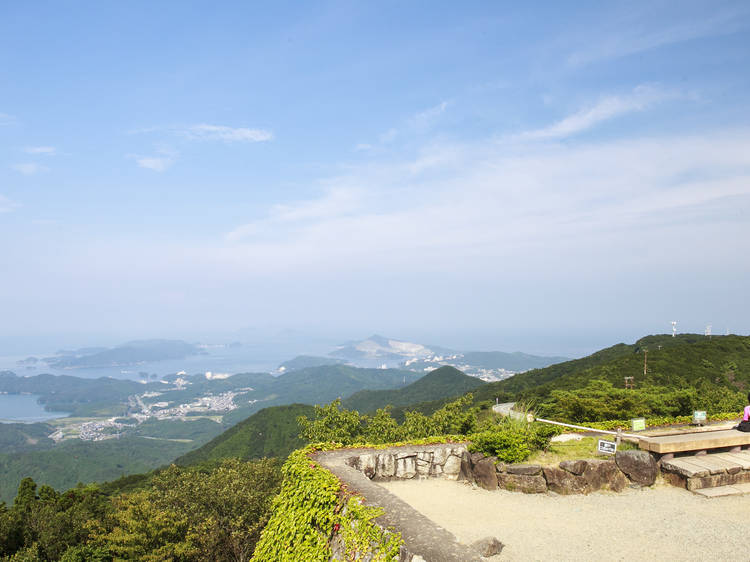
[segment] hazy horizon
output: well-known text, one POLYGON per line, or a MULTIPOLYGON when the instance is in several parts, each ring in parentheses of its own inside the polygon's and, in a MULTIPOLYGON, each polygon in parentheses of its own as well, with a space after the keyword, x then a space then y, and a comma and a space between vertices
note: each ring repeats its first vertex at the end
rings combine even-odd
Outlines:
POLYGON ((380 3, 274 4, 270 6, 131 2, 124 4, 3 4, 0 17, 0 351, 28 349, 36 341, 53 347, 111 345, 138 338, 269 342, 282 330, 296 330, 322 345, 374 334, 452 348, 576 356, 653 333, 669 333, 674 319, 680 332, 750 333, 749 261, 750 219, 750 6, 742 1, 519 6, 380 3))

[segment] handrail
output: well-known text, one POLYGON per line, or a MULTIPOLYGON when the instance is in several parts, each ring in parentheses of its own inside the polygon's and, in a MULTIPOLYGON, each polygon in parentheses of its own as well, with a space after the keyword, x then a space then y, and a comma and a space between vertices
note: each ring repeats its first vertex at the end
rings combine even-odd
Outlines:
POLYGON ((560 426, 590 431, 621 437, 626 437, 638 439, 649 439, 648 436, 630 434, 619 431, 614 431, 602 430, 588 427, 549 420, 534 417, 532 421, 537 421, 560 426))

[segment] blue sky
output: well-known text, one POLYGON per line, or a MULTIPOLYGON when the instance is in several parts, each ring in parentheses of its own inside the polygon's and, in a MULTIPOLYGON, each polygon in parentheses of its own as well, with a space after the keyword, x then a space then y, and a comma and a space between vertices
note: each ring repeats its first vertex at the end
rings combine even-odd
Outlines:
POLYGON ((112 341, 132 337, 221 337, 246 328, 269 332, 287 328, 348 339, 376 332, 448 346, 574 354, 669 329, 673 319, 683 331, 750 332, 748 241, 750 237, 750 8, 746 2, 628 2, 518 5, 495 3, 274 3, 27 2, 2 4, 0 13, 0 338, 55 335, 112 341))

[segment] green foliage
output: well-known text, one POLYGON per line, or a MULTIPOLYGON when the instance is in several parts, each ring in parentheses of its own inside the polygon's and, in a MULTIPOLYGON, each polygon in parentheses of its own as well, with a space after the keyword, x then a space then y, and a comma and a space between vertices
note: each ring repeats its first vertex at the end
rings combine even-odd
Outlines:
POLYGON ((372 416, 362 416, 357 411, 342 409, 340 400, 335 400, 329 404, 315 407, 315 418, 311 420, 304 416, 298 418, 301 437, 311 442, 333 442, 349 445, 363 442, 376 444, 445 435, 465 435, 473 431, 476 425, 477 409, 469 407, 473 395, 469 394, 445 405, 428 417, 418 412, 406 412, 406 420, 400 425, 390 416, 389 408, 380 409, 372 416))
POLYGON ((341 399, 336 399, 329 404, 315 406, 315 419, 310 420, 305 416, 298 417, 297 421, 300 427, 300 436, 308 441, 315 442, 337 442, 345 445, 357 442, 363 433, 363 420, 358 412, 341 408, 341 399))
POLYGON ((523 462, 535 451, 546 449, 549 445, 551 438, 560 432, 557 428, 546 424, 529 422, 525 418, 517 419, 506 417, 498 420, 492 419, 488 420, 480 426, 479 431, 469 436, 470 441, 469 450, 473 452, 480 452, 487 456, 495 456, 501 461, 510 463, 523 462))
POLYGON ((280 477, 275 461, 269 460, 248 463, 235 459, 227 459, 215 469, 207 472, 180 468, 174 465, 154 477, 149 488, 115 498, 115 511, 97 532, 93 541, 95 546, 108 549, 115 558, 149 560, 198 560, 213 559, 239 561, 248 561, 268 517, 272 498, 278 489, 280 477))
POLYGON ((122 438, 96 442, 75 440, 64 442, 49 451, 30 451, 16 454, 0 453, 0 501, 11 501, 22 478, 28 476, 39 482, 44 482, 59 490, 64 490, 76 485, 79 481, 88 482, 100 482, 112 480, 126 474, 144 472, 169 463, 176 457, 190 450, 194 444, 135 437, 122 438))
POLYGON ((387 533, 373 524, 372 520, 381 514, 381 510, 362 505, 356 497, 346 497, 336 477, 308 457, 315 449, 311 446, 292 453, 282 469, 284 478, 280 492, 273 503, 273 514, 262 534, 253 557, 256 561, 280 562, 315 561, 327 562, 332 556, 329 540, 337 531, 343 540, 348 559, 353 560, 372 556, 371 560, 391 560, 398 557, 401 540, 400 534, 387 533))
POLYGON ((248 561, 268 517, 272 499, 280 486, 280 472, 274 459, 248 463, 230 459, 209 470, 184 469, 173 466, 153 476, 148 487, 110 499, 94 485, 80 486, 60 494, 48 486, 38 486, 29 478, 22 480, 16 501, 10 509, 0 503, 0 558, 7 556, 14 560, 64 560, 68 562, 126 560, 211 560, 248 561))
POLYGON ((508 379, 481 387, 475 392, 476 400, 494 400, 495 396, 504 393, 512 395, 514 399, 545 398, 554 390, 572 390, 585 387, 590 380, 606 380, 617 388, 622 388, 624 376, 635 376, 637 388, 655 386, 674 390, 694 388, 702 392, 710 388, 720 388, 747 393, 750 388, 750 337, 733 335, 707 337, 695 334, 681 334, 674 338, 667 335, 647 336, 630 345, 620 344, 604 349, 586 357, 519 374, 508 379), (644 351, 648 351, 648 372, 643 375, 644 351))
POLYGON ((0 508, 0 556, 11 556, 11 560, 59 560, 68 548, 76 546, 89 539, 88 520, 105 517, 110 507, 108 499, 94 486, 83 486, 70 490, 63 494, 59 494, 46 484, 38 488, 35 482, 28 477, 21 481, 13 508, 0 508))
POLYGON ((607 380, 590 380, 585 387, 573 390, 552 390, 546 400, 539 404, 537 411, 539 417, 575 423, 582 423, 638 417, 653 417, 664 416, 669 417, 690 415, 695 409, 704 409, 711 413, 715 413, 730 410, 741 410, 746 400, 742 393, 725 388, 706 386, 700 389, 690 387, 681 389, 669 389, 664 387, 648 386, 632 389, 616 388, 607 380))
POLYGON ((186 466, 233 457, 248 460, 267 457, 276 457, 285 458, 292 451, 306 444, 298 435, 297 417, 302 415, 311 416, 314 411, 312 406, 300 404, 283 405, 263 409, 229 429, 201 447, 176 459, 175 463, 181 466, 186 466))
POLYGON ((32 450, 48 449, 54 445, 54 442, 47 436, 53 432, 53 428, 49 425, 44 423, 2 423, 0 426, 0 451, 7 453, 14 453, 32 450))
POLYGON ((438 399, 457 396, 486 384, 478 378, 469 376, 450 366, 444 366, 432 371, 418 380, 402 388, 389 390, 361 390, 343 401, 343 407, 366 413, 372 412, 379 408, 387 406, 398 407, 438 399))

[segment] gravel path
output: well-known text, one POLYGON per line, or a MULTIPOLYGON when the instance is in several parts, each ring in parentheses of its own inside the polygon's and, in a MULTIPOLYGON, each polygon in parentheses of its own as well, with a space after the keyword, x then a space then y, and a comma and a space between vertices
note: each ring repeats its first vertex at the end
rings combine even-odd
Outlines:
POLYGON ((658 486, 652 489, 628 490, 619 494, 602 492, 589 495, 564 496, 549 494, 529 495, 498 490, 491 492, 467 484, 437 480, 382 482, 382 486, 455 535, 460 542, 467 544, 487 536, 495 536, 506 545, 500 556, 491 559, 520 561, 541 560, 749 560, 747 536, 750 522, 750 495, 708 499, 671 486, 658 486))

